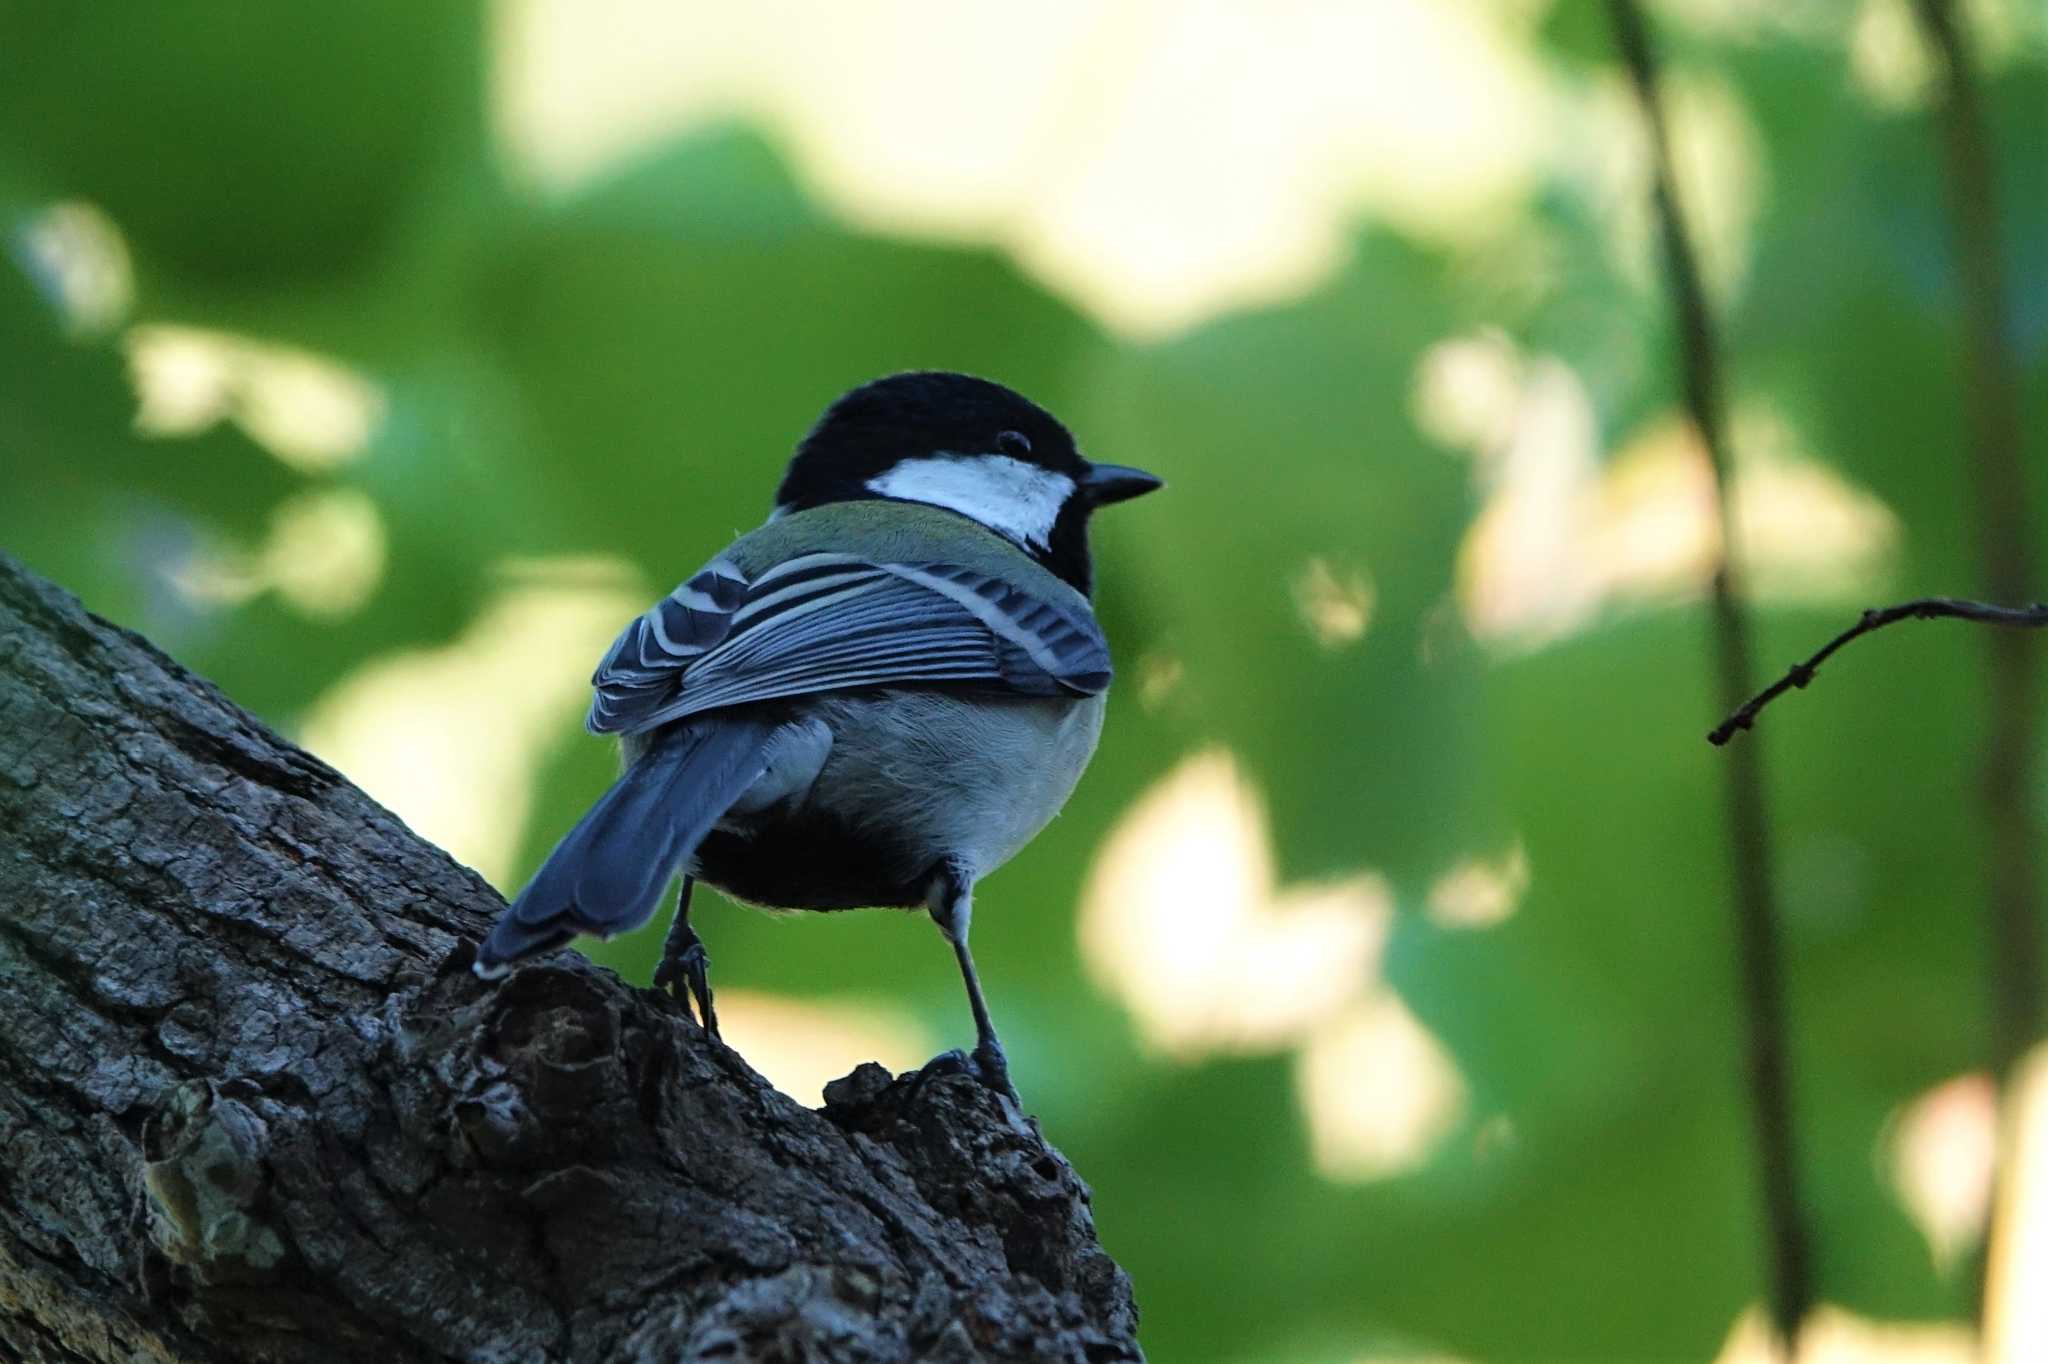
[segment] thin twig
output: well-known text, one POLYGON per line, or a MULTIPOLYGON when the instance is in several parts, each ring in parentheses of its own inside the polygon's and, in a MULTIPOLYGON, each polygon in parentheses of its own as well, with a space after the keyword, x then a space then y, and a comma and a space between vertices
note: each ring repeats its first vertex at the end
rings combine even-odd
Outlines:
POLYGON ((1921 598, 1891 606, 1865 610, 1857 624, 1842 632, 1802 662, 1794 664, 1782 678, 1749 700, 1707 734, 1710 744, 1725 745, 1736 733, 1750 729, 1760 711, 1788 690, 1809 686, 1817 667, 1839 649, 1860 636, 1907 619, 1954 618, 2016 628, 2048 626, 2048 603, 2023 607, 2009 607, 1952 598, 1921 598))
MULTIPOLYGON (((1758 747, 1751 743, 1732 753, 1725 796, 1735 885, 1732 904, 1739 974, 1747 1023, 1748 1078, 1764 1215, 1771 1319, 1784 1344, 1792 1345, 1813 1300, 1809 1247, 1799 1190, 1780 940, 1764 792, 1758 747)), ((1613 28, 1648 129, 1654 166, 1654 200, 1660 223, 1680 348, 1683 397, 1713 466, 1722 530, 1722 557, 1713 581, 1713 621, 1724 709, 1735 708, 1753 688, 1748 627, 1738 587, 1737 535, 1732 512, 1732 476, 1723 434, 1721 389, 1712 320, 1680 206, 1649 36, 1634 0, 1609 0, 1613 28)))

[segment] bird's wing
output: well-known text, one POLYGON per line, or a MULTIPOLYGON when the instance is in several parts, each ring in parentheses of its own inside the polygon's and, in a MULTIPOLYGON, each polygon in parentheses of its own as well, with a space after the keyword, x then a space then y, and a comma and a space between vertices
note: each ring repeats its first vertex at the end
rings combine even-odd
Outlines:
POLYGON ((1106 690, 1112 674, 1106 643, 1087 608, 1055 601, 975 569, 940 563, 882 563, 846 554, 812 553, 779 563, 751 580, 727 560, 715 561, 625 628, 592 677, 596 693, 587 722, 594 732, 636 733, 691 714, 769 699, 852 688, 915 683, 955 683, 991 686, 1023 695, 1090 695, 1106 690))

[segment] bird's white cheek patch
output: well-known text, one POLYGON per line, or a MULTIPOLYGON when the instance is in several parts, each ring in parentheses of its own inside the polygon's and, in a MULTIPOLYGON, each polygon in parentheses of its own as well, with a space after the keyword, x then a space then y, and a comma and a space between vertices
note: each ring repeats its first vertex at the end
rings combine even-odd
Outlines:
POLYGON ((1018 542, 1040 548, 1047 547, 1052 528, 1076 484, 1068 476, 1001 454, 940 454, 906 459, 865 484, 870 491, 884 496, 944 507, 961 513, 1018 542))

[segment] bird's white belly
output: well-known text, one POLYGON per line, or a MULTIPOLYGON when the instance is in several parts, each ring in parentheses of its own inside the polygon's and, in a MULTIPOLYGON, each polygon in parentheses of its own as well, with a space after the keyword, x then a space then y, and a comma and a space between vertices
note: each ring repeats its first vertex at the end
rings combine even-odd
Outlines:
POLYGON ((1018 853, 1062 808, 1095 750, 1103 719, 1103 697, 968 699, 936 691, 822 699, 810 713, 832 728, 833 746, 804 803, 901 845, 919 870, 949 858, 976 878, 990 872, 1018 853))

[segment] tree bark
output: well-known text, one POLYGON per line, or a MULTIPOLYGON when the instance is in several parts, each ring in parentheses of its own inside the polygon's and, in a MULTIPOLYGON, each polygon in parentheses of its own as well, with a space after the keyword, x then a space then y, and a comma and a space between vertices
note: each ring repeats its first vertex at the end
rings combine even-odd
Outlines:
POLYGON ((206 683, 0 554, 0 1356, 38 1361, 1138 1360, 1129 1280, 1095 1240, 1088 1187, 1016 1109, 962 1075, 915 1087, 870 1064, 833 1085, 818 1112, 783 1097, 666 998, 561 952, 489 986, 467 971, 472 943, 502 907, 498 896, 319 761, 277 737, 206 683))

